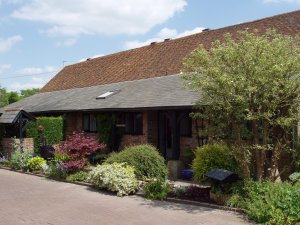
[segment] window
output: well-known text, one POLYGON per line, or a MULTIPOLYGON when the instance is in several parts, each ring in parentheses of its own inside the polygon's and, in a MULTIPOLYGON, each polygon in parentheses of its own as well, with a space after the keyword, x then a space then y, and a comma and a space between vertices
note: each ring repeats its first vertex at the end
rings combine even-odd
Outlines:
POLYGON ((125 132, 126 134, 137 135, 142 135, 143 133, 143 118, 142 113, 126 113, 125 116, 125 132))
POLYGON ((121 90, 110 90, 112 91, 108 91, 96 97, 96 99, 105 99, 110 96, 114 94, 115 94, 121 90))
POLYGON ((191 137, 192 135, 192 120, 188 113, 181 119, 180 124, 180 136, 191 137))
POLYGON ((96 116, 93 114, 84 114, 83 117, 83 130, 86 132, 95 132, 97 131, 96 120, 96 116))

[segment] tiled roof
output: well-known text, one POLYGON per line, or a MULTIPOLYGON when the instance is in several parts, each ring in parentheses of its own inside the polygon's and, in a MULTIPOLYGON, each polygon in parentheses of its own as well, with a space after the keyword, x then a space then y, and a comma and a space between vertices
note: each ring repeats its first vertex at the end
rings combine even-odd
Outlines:
POLYGON ((199 44, 203 44, 208 49, 212 42, 218 39, 222 41, 224 33, 231 33, 234 35, 237 31, 246 29, 263 31, 270 28, 275 29, 279 32, 289 35, 300 35, 300 11, 296 11, 288 13, 236 25, 214 30, 207 31, 192 35, 143 47, 117 53, 93 59, 83 62, 67 66, 62 70, 42 88, 41 92, 48 92, 60 90, 85 87, 134 80, 157 77, 174 74, 178 74, 182 69, 182 62, 185 57, 196 48, 199 44))
POLYGON ((21 115, 24 120, 35 120, 35 118, 31 115, 26 112, 21 108, 12 108, 4 110, 0 117, 0 124, 11 124, 16 123, 20 117, 21 115))
MULTIPOLYGON (((166 76, 130 81, 125 81, 117 83, 107 84, 90 87, 70 89, 36 94, 7 106, 8 107, 21 107, 28 112, 34 113, 53 112, 85 111, 94 110, 101 111, 124 110, 150 109, 161 108, 169 109, 174 107, 179 108, 189 108, 193 106, 199 98, 199 94, 187 89, 183 88, 179 75, 169 75, 171 76, 166 76), (109 91, 116 91, 116 93, 104 99, 97 99, 95 98, 109 91)), ((0 113, 5 109, 1 108, 0 113)))

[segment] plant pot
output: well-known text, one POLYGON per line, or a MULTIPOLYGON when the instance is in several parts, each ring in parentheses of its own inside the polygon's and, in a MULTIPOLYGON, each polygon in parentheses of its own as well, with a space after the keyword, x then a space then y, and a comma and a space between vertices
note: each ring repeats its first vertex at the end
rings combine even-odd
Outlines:
POLYGON ((181 170, 181 178, 185 180, 191 180, 193 176, 193 172, 192 169, 185 169, 181 170))

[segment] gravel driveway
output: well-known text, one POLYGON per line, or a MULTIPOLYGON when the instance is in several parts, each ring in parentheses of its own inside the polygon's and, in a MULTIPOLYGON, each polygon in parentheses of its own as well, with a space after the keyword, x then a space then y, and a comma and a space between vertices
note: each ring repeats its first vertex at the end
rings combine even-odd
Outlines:
POLYGON ((242 215, 236 213, 202 207, 157 201, 149 201, 137 196, 131 196, 122 198, 82 186, 66 183, 53 181, 47 179, 0 169, 0 225, 153 225, 194 225, 198 224, 215 225, 243 225, 250 224, 244 219, 242 215))

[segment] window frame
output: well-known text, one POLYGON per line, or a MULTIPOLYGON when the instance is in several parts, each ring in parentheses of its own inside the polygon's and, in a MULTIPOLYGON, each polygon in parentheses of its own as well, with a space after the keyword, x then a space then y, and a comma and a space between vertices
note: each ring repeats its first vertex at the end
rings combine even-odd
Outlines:
POLYGON ((137 136, 140 135, 144 135, 144 129, 143 131, 144 126, 143 122, 143 112, 128 112, 126 113, 125 114, 125 130, 124 134, 127 135, 137 136), (137 115, 141 115, 141 127, 138 127, 137 123, 137 119, 135 119, 139 116, 137 115), (130 122, 129 120, 130 126, 130 131, 127 130, 127 116, 130 116, 130 122))
POLYGON ((82 118, 82 130, 87 133, 97 133, 97 124, 96 115, 92 113, 83 113, 82 118), (95 130, 91 130, 91 117, 95 117, 95 130), (88 129, 85 129, 85 116, 88 116, 88 129))

